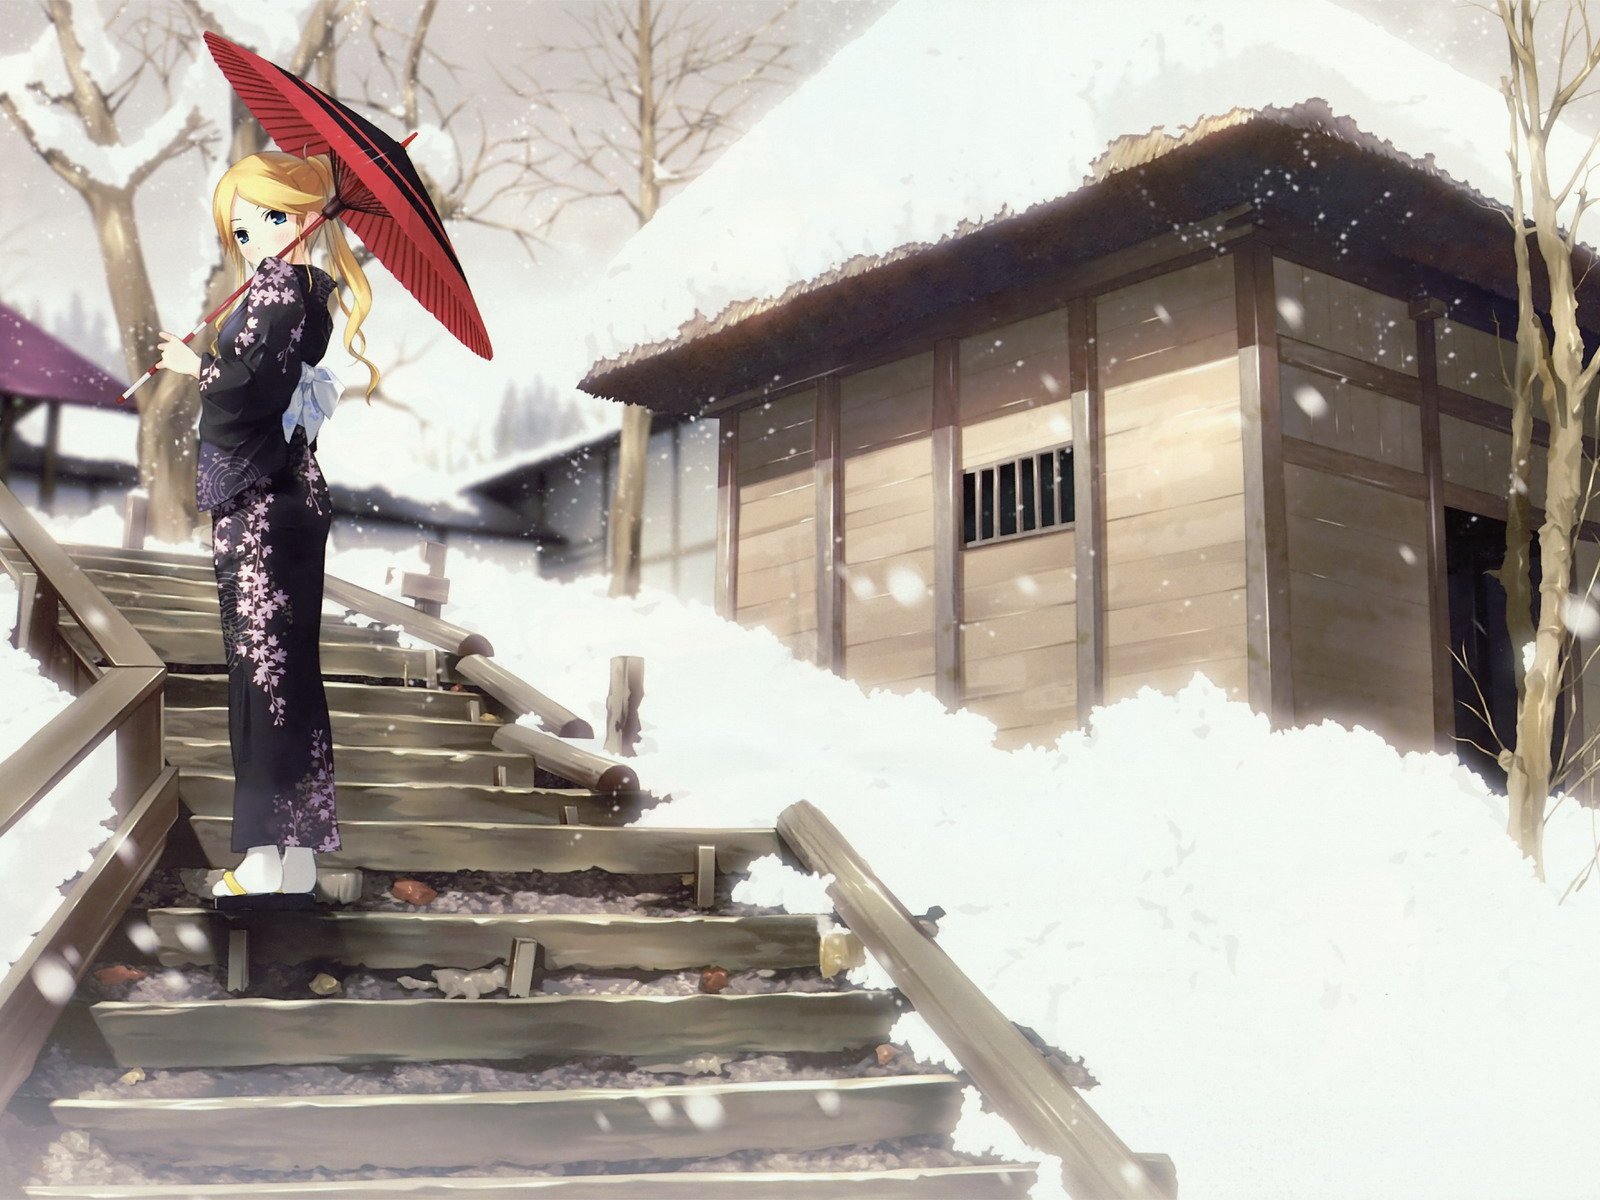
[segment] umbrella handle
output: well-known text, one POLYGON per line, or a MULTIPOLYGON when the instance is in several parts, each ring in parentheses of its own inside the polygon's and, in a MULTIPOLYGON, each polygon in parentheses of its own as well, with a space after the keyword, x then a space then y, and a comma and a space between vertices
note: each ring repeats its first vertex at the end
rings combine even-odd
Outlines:
MULTIPOLYGON (((235 300, 247 289, 254 278, 253 274, 215 308, 183 339, 185 343, 197 335, 225 308, 235 300)), ((122 404, 160 370, 160 363, 155 363, 119 396, 116 403, 122 404)), ((319 214, 314 221, 304 228, 296 238, 284 248, 285 255, 316 230, 329 218, 329 214, 325 212, 319 214)), ((414 131, 400 143, 402 147, 409 145, 418 134, 414 131)))

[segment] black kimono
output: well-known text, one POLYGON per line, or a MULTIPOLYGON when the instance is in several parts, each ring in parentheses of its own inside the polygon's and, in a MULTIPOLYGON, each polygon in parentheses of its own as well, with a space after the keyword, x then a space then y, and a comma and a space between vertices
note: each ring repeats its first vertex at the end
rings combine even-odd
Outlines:
POLYGON ((229 682, 229 727, 235 782, 231 848, 241 853, 256 845, 299 846, 325 852, 339 849, 330 722, 321 672, 319 641, 326 549, 332 518, 329 491, 301 424, 286 443, 281 423, 307 364, 320 362, 333 331, 328 301, 336 285, 326 271, 266 257, 239 306, 222 324, 215 354, 202 354, 199 378, 202 402, 196 496, 199 509, 212 509, 214 561, 229 682))

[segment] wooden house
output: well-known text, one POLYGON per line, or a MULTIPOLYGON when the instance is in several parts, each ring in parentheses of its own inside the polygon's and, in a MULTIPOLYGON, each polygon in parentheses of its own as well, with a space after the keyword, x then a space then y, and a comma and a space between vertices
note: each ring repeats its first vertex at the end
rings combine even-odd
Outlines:
MULTIPOLYGON (((1499 782, 1494 765, 1453 739, 1490 740, 1465 711, 1474 687, 1448 650, 1463 646, 1503 735, 1510 739, 1510 649, 1494 618, 1499 589, 1482 575, 1504 552, 1511 401, 1503 379, 1517 319, 1511 233, 1502 211, 1481 194, 1313 100, 1201 118, 1173 137, 1160 130, 1111 140, 1081 185, 1017 213, 963 224, 941 240, 858 256, 774 295, 695 315, 670 340, 644 341, 596 362, 581 386, 597 395, 720 421, 716 596, 720 613, 774 631, 800 656, 869 687, 924 691, 993 719, 1000 747, 1051 743, 1098 705, 1205 676, 1282 727, 1329 719, 1370 727, 1399 748, 1457 750, 1499 782)), ((1593 674, 1572 692, 1576 731, 1600 721, 1593 674)), ((1577 566, 1585 584, 1596 568, 1596 525, 1587 524, 1577 566)), ((1535 454, 1531 502, 1542 519, 1543 459, 1535 454)))

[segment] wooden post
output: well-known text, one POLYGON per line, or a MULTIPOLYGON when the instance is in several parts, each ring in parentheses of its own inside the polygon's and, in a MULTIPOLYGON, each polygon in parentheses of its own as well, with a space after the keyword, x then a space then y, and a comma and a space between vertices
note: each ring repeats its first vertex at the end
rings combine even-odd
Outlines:
POLYGON ((843 544, 843 464, 840 458, 840 383, 837 375, 828 375, 817 381, 814 427, 814 478, 816 541, 816 600, 817 628, 816 665, 839 674, 843 668, 843 576, 839 569, 843 544))
POLYGON ((143 549, 147 530, 149 495, 144 489, 135 488, 126 493, 124 508, 124 525, 123 544, 124 548, 143 549))
MULTIPOLYGON (((421 554, 427 566, 427 573, 400 572, 400 590, 403 597, 411 601, 418 611, 437 618, 441 616, 443 603, 449 599, 449 581, 444 575, 444 566, 447 549, 444 543, 426 538, 421 541, 421 554)), ((387 569, 385 583, 393 581, 396 568, 387 569)))
POLYGON ((735 620, 737 613, 737 588, 739 524, 738 485, 738 435, 740 420, 739 411, 722 413, 718 418, 718 493, 715 604, 716 613, 728 620, 735 620))
POLYGON ((20 405, 16 398, 4 395, 0 400, 0 482, 9 482, 10 460, 14 426, 19 414, 20 405))
POLYGON ((934 611, 935 686, 937 698, 949 709, 960 708, 964 695, 963 664, 961 654, 964 580, 962 550, 963 529, 962 450, 959 404, 959 339, 940 339, 934 343, 931 434, 935 604, 934 611))
POLYGON ((1449 649, 1450 627, 1447 575, 1443 465, 1437 369, 1436 320, 1446 315, 1445 302, 1424 293, 1413 298, 1408 311, 1415 323, 1421 400, 1420 411, 1423 466, 1427 489, 1427 560, 1435 749, 1444 754, 1454 753, 1455 714, 1453 679, 1449 649))
POLYGON ((47 427, 38 498, 40 508, 47 513, 53 513, 58 468, 60 413, 62 404, 52 400, 47 406, 47 427))
MULTIPOLYGON (((1068 306, 1069 378, 1072 400, 1073 489, 1075 517, 1076 711, 1079 728, 1086 727, 1091 708, 1104 702, 1106 649, 1106 535, 1104 470, 1103 399, 1098 377, 1096 342, 1096 311, 1093 297, 1075 299, 1068 306)), ((1065 480, 1057 480, 1057 488, 1065 486, 1065 480)))
POLYGON ((633 756, 640 731, 639 708, 643 693, 643 659, 639 656, 612 656, 607 705, 607 734, 604 747, 607 753, 618 756, 633 756))
POLYGON ((1257 711, 1267 714, 1274 730, 1293 725, 1294 711, 1290 655, 1288 548, 1282 446, 1276 297, 1271 246, 1254 236, 1234 252, 1243 464, 1246 561, 1248 702, 1257 711))

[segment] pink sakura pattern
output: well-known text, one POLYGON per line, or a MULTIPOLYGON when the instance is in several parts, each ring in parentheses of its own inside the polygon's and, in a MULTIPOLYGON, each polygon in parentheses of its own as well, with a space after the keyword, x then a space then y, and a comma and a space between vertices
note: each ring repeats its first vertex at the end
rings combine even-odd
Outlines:
POLYGON ((266 560, 272 548, 265 540, 269 495, 252 498, 218 524, 213 539, 221 553, 232 551, 231 534, 236 527, 244 554, 235 582, 238 631, 225 631, 234 639, 230 655, 247 659, 255 665, 250 682, 266 692, 275 727, 284 725, 286 700, 275 691, 283 676, 287 653, 275 633, 268 633, 268 622, 282 610, 286 620, 293 615, 287 592, 272 586, 266 560), (242 516, 242 527, 235 519, 242 516))
MULTIPOLYGON (((246 321, 235 337, 235 349, 241 352, 256 341, 260 318, 259 310, 268 306, 287 306, 299 298, 291 266, 279 259, 270 257, 263 260, 255 275, 248 293, 246 321)), ((289 356, 298 346, 304 331, 304 314, 303 309, 299 321, 289 335, 289 342, 276 357, 280 365, 287 365, 289 356)))
POLYGON ((306 487, 306 505, 321 516, 324 512, 320 495, 327 492, 326 484, 308 444, 306 444, 295 468, 299 477, 306 487))
POLYGON ((278 820, 277 843, 286 846, 308 846, 319 853, 340 850, 341 840, 336 818, 335 795, 331 743, 327 729, 317 728, 311 733, 311 765, 295 786, 293 793, 279 793, 274 797, 273 810, 278 820))

